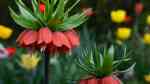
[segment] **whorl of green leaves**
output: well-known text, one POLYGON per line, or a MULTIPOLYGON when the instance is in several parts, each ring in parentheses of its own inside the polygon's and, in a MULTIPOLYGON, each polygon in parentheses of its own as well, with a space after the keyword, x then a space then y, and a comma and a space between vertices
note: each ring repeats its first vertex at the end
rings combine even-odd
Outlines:
POLYGON ((87 19, 83 12, 72 15, 68 14, 72 11, 72 9, 76 7, 76 6, 80 1, 81 0, 76 0, 76 2, 70 7, 69 8, 67 7, 66 6, 69 1, 69 0, 38 0, 31 0, 32 6, 32 8, 30 8, 21 0, 16 0, 16 3, 19 10, 19 13, 17 13, 10 7, 9 6, 10 14, 11 16, 16 23, 23 27, 31 29, 38 29, 42 27, 48 27, 56 31, 63 31, 68 30, 72 28, 76 28, 86 21, 87 19), (44 13, 41 13, 39 9, 39 5, 41 2, 45 4, 45 9, 44 13))
POLYGON ((125 62, 127 62, 132 59, 126 57, 128 57, 126 50, 126 48, 124 49, 122 55, 124 55, 119 57, 123 57, 121 59, 117 60, 115 60, 115 50, 113 46, 112 45, 109 49, 103 48, 103 50, 104 51, 100 52, 101 50, 102 49, 98 48, 95 47, 91 49, 84 49, 81 57, 79 59, 78 57, 77 63, 81 69, 82 68, 85 72, 86 71, 88 75, 91 75, 97 77, 102 77, 112 75, 114 71, 118 71, 117 68, 121 64, 125 62))

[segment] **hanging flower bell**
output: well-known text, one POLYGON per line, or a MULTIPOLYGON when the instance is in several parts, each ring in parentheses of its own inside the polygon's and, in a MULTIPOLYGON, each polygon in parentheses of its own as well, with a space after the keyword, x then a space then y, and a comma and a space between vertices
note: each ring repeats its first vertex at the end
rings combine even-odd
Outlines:
POLYGON ((29 47, 34 46, 37 40, 37 32, 32 30, 24 30, 19 36, 17 39, 17 43, 18 42, 20 46, 25 47, 29 47))
POLYGON ((112 76, 106 76, 108 77, 100 78, 95 78, 82 80, 78 83, 80 84, 121 84, 121 81, 118 79, 112 76))
POLYGON ((65 52, 69 51, 73 48, 79 45, 80 44, 80 40, 79 37, 75 31, 76 30, 69 30, 64 32, 60 32, 56 31, 57 32, 52 32, 49 28, 45 27, 47 28, 42 28, 38 31, 26 30, 21 33, 18 38, 17 41, 18 42, 20 46, 25 47, 30 47, 41 48, 45 48, 49 51, 47 52, 65 52))

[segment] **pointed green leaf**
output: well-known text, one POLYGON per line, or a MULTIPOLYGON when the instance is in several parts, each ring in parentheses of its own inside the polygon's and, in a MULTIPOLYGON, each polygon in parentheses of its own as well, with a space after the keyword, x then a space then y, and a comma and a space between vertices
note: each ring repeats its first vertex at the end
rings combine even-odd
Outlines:
POLYGON ((21 6, 21 2, 16 2, 16 3, 19 8, 21 15, 25 18, 30 20, 37 21, 36 17, 32 14, 31 10, 26 9, 25 7, 21 6))
POLYGON ((103 67, 103 71, 104 75, 110 75, 112 73, 113 69, 113 57, 107 53, 109 52, 107 51, 105 52, 107 52, 105 56, 104 54, 103 67))
POLYGON ((22 16, 18 15, 10 8, 9 7, 11 17, 12 17, 15 22, 21 26, 26 28, 35 29, 39 28, 39 25, 37 23, 27 19, 22 16))
POLYGON ((36 0, 31 0, 31 1, 33 8, 34 13, 37 14, 39 10, 38 4, 36 0))
POLYGON ((53 30, 65 31, 63 30, 68 30, 72 28, 75 28, 79 26, 87 20, 87 17, 83 16, 85 15, 78 14, 74 14, 76 15, 71 16, 63 21, 63 23, 52 26, 52 27, 56 29, 53 30))
POLYGON ((59 2, 55 11, 53 15, 54 18, 60 19, 64 17, 64 8, 65 10, 64 0, 59 0, 59 2))
POLYGON ((69 7, 65 13, 65 15, 69 16, 68 15, 69 13, 80 1, 81 0, 77 0, 70 8, 69 7))
POLYGON ((112 58, 114 58, 115 50, 113 45, 108 49, 108 53, 111 57, 112 55, 112 58))

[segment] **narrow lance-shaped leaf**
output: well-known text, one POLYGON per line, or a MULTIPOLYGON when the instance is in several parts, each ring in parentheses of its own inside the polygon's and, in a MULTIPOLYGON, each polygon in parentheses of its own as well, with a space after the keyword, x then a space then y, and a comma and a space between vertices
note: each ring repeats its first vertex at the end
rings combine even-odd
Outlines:
POLYGON ((70 8, 69 7, 65 13, 65 16, 68 17, 69 12, 81 1, 79 0, 77 0, 70 8))
POLYGON ((64 4, 64 0, 59 0, 59 2, 55 11, 53 15, 54 18, 60 19, 64 17, 64 9, 65 5, 64 4))
POLYGON ((12 17, 15 22, 21 26, 26 28, 35 29, 39 28, 39 25, 37 23, 30 20, 28 20, 22 16, 18 15, 10 8, 9 7, 11 17, 12 17))
POLYGON ((104 60, 103 65, 103 69, 104 75, 110 75, 112 73, 113 67, 113 56, 111 56, 108 52, 107 50, 106 53, 104 56, 104 58, 103 62, 104 60))
POLYGON ((112 58, 114 58, 115 50, 113 45, 108 49, 108 53, 111 57, 112 55, 112 58))
POLYGON ((75 28, 79 26, 87 20, 87 17, 81 14, 76 14, 72 16, 71 16, 63 21, 63 23, 59 24, 53 26, 54 29, 55 27, 55 30, 60 30, 61 31, 68 30, 72 28, 75 28))
POLYGON ((45 12, 45 17, 47 17, 47 23, 48 21, 48 20, 52 18, 52 16, 53 10, 52 5, 49 0, 46 0, 45 7, 46 5, 45 12))
POLYGON ((33 15, 31 11, 21 5, 21 2, 16 2, 18 7, 19 7, 20 12, 23 17, 30 20, 37 21, 36 17, 33 15))
POLYGON ((40 11, 39 10, 38 4, 36 0, 31 0, 31 1, 33 8, 34 14, 36 14, 40 11))

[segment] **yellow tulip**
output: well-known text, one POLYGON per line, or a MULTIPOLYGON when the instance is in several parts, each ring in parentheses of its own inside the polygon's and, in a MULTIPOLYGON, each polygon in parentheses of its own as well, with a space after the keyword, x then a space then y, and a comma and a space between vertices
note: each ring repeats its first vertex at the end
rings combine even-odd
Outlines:
POLYGON ((33 53, 35 54, 23 54, 21 57, 21 59, 20 66, 27 70, 31 70, 35 69, 38 64, 40 60, 40 57, 37 57, 37 53, 33 53))
POLYGON ((145 75, 144 77, 145 81, 150 83, 150 73, 149 75, 145 75))
POLYGON ((116 35, 119 40, 127 40, 131 35, 131 29, 126 27, 121 27, 117 29, 116 35))
POLYGON ((147 17, 147 24, 150 25, 150 15, 148 16, 147 17))
POLYGON ((143 38, 143 42, 146 44, 150 44, 150 33, 145 33, 143 38))
POLYGON ((1 25, 0 26, 0 38, 3 39, 7 39, 11 36, 13 31, 11 31, 13 30, 5 26, 1 25))
POLYGON ((125 21, 126 13, 126 11, 122 10, 115 10, 117 11, 112 11, 111 13, 111 17, 112 21, 117 23, 121 23, 125 21))

